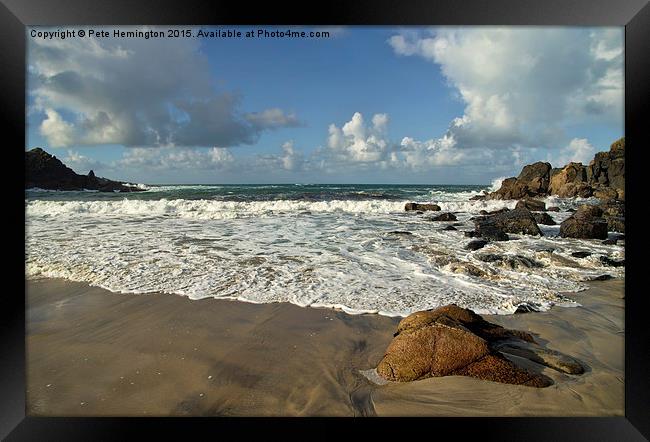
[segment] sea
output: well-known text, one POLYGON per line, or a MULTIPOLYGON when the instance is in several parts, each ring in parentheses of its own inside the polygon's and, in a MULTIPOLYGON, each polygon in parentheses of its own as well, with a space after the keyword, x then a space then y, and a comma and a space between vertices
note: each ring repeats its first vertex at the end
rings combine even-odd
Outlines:
POLYGON ((515 200, 469 200, 472 197, 499 187, 498 181, 488 185, 332 185, 306 184, 252 185, 139 185, 145 191, 128 193, 70 192, 29 189, 25 191, 26 227, 26 278, 61 278, 85 282, 117 293, 182 295, 193 299, 214 298, 259 303, 288 302, 302 307, 333 308, 352 314, 372 313, 396 317, 453 303, 481 314, 513 314, 520 305, 543 311, 555 306, 571 307, 579 305, 571 294, 587 289, 586 281, 605 274, 615 277, 624 277, 624 267, 609 267, 600 260, 601 255, 617 260, 624 258, 624 245, 603 245, 602 241, 559 238, 559 224, 580 204, 596 204, 596 199, 545 198, 547 206, 558 206, 560 212, 549 212, 558 225, 542 226, 543 236, 511 235, 510 241, 492 242, 475 252, 464 247, 472 240, 463 232, 473 230, 473 218, 481 211, 515 207, 515 200), (441 212, 405 212, 406 202, 437 203, 441 212), (453 211, 458 221, 432 221, 433 216, 453 211), (590 252, 588 257, 575 258, 573 252, 590 252))

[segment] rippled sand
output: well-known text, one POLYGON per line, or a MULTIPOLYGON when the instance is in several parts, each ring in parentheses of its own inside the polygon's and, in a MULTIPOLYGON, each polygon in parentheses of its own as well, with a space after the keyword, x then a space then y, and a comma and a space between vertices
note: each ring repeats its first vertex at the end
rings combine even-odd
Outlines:
POLYGON ((506 316, 485 316, 493 322, 534 333, 542 344, 580 359, 589 367, 583 376, 570 376, 530 363, 530 367, 553 377, 556 385, 543 389, 507 385, 461 377, 436 378, 405 384, 374 385, 358 372, 376 366, 390 340, 399 319, 375 315, 354 316, 328 309, 301 308, 288 303, 252 304, 235 301, 207 299, 192 301, 182 296, 161 294, 147 295, 117 294, 83 284, 54 279, 27 281, 27 410, 29 415, 66 416, 95 415, 240 415, 249 416, 272 415, 411 415, 444 416, 485 415, 608 416, 624 414, 624 305, 622 280, 591 283, 591 289, 571 296, 584 306, 578 308, 553 308, 549 312, 506 316))

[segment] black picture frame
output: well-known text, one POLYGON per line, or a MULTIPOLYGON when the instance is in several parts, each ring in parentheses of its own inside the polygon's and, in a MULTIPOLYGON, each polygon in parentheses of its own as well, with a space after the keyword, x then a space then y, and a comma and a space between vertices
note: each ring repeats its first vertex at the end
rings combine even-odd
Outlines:
MULTIPOLYGON (((17 147, 25 144, 25 87, 26 25, 133 24, 240 24, 399 25, 522 25, 625 26, 625 126, 627 165, 627 234, 626 251, 627 259, 625 305, 625 418, 429 418, 400 420, 343 420, 347 424, 403 432, 415 423, 433 437, 440 438, 440 431, 452 431, 454 439, 461 436, 503 440, 644 440, 650 438, 650 394, 649 383, 650 349, 644 297, 648 297, 640 277, 643 264, 640 221, 643 165, 641 155, 650 145, 642 119, 647 113, 650 96, 650 4, 645 0, 507 0, 327 1, 280 5, 276 2, 202 2, 198 0, 122 0, 109 2, 98 0, 0 0, 0 117, 2 121, 4 170, 12 177, 5 184, 5 220, 10 219, 11 232, 4 233, 11 242, 5 242, 5 275, 24 289, 24 262, 17 258, 24 255, 24 179, 23 154, 17 147)), ((187 437, 188 429, 212 432, 215 426, 235 425, 239 431, 267 431, 282 425, 296 431, 316 424, 319 430, 337 430, 341 422, 328 419, 296 419, 122 418, 38 418, 25 416, 25 300, 14 290, 5 290, 2 300, 0 379, 0 436, 9 440, 100 440, 127 439, 136 430, 163 432, 168 437, 187 437)))

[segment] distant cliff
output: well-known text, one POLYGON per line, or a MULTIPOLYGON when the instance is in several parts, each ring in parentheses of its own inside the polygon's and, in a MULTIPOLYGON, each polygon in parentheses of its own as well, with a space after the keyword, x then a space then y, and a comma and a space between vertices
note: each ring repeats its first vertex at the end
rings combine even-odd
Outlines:
POLYGON ((96 190, 104 192, 111 192, 115 191, 126 192, 141 191, 142 189, 118 181, 114 181, 104 178, 96 177, 92 169, 88 175, 79 175, 63 164, 60 160, 44 151, 42 148, 35 148, 25 153, 25 157, 26 177, 25 188, 39 188, 51 190, 96 190))
POLYGON ((612 144, 609 151, 597 153, 592 161, 586 167, 580 163, 571 162, 562 168, 552 168, 551 164, 546 162, 538 162, 524 167, 518 177, 513 177, 503 180, 500 189, 485 196, 486 199, 515 199, 551 195, 557 195, 561 197, 588 197, 593 196, 605 200, 625 201, 625 138, 623 137, 612 144))

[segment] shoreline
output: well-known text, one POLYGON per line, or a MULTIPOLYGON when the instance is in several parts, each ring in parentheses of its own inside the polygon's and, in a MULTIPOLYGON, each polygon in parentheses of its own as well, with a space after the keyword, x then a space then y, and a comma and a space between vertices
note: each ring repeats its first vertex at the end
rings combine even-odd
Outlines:
POLYGON ((481 315, 487 320, 503 326, 531 332, 542 345, 575 357, 587 365, 587 372, 580 376, 566 375, 545 367, 532 367, 552 378, 556 384, 544 389, 508 385, 455 376, 379 386, 367 380, 359 371, 373 369, 381 358, 401 317, 389 317, 376 314, 349 315, 342 310, 302 307, 283 302, 264 304, 213 298, 194 300, 179 295, 114 293, 79 282, 45 278, 26 281, 27 413, 33 416, 157 416, 180 415, 314 416, 403 415, 450 416, 514 416, 535 415, 558 416, 624 415, 624 278, 586 283, 590 289, 571 294, 581 307, 554 307, 545 312, 507 315, 481 315))

